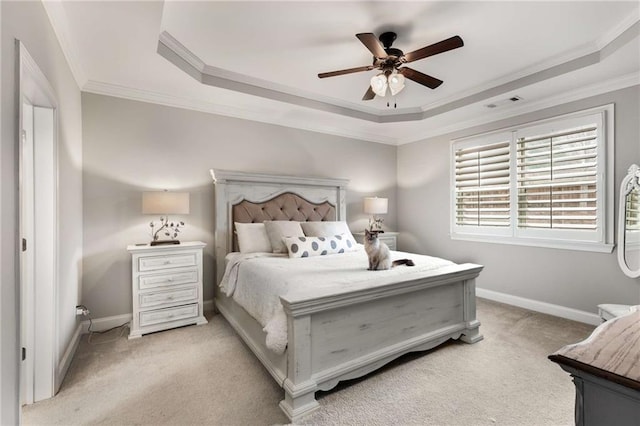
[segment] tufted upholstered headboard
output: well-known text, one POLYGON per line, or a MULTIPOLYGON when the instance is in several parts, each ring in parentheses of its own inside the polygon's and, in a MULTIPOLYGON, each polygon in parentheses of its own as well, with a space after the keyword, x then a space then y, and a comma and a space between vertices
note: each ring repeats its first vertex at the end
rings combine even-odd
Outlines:
POLYGON ((279 195, 270 200, 262 202, 253 202, 246 199, 232 206, 232 218, 234 222, 249 223, 253 223, 262 222, 266 220, 321 221, 332 221, 336 220, 336 215, 335 206, 327 201, 320 203, 314 203, 294 193, 287 192, 279 195))
POLYGON ((238 249, 234 231, 234 222, 248 223, 269 220, 321 221, 346 220, 346 187, 349 180, 260 174, 214 169, 211 173, 215 186, 215 198, 216 202, 215 215, 215 240, 216 274, 218 284, 224 272, 225 257, 228 253, 238 249))
MULTIPOLYGON (((253 202, 245 199, 232 206, 232 210, 231 219, 232 223, 258 223, 267 220, 286 220, 303 222, 304 221, 332 221, 336 220, 336 211, 335 206, 328 201, 317 203, 313 203, 298 195, 290 192, 286 192, 276 196, 269 200, 262 202, 253 202)), ((233 242, 232 247, 234 251, 238 251, 237 236, 233 231, 233 242)))

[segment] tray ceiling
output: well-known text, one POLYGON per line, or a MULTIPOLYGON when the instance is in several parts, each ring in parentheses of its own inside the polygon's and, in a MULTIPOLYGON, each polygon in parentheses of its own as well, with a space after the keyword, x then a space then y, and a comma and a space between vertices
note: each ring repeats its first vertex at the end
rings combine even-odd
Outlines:
POLYGON ((193 2, 81 2, 44 3, 82 90, 160 103, 391 144, 406 143, 484 121, 489 121, 592 94, 640 83, 640 13, 637 1, 507 2, 322 2, 221 1, 193 2), (434 91, 410 81, 387 108, 387 98, 361 101, 374 70, 319 80, 317 73, 371 64, 372 56, 356 37, 355 33, 394 31, 399 35, 393 46, 408 52, 458 34, 466 42, 463 47, 411 63, 411 67, 445 81, 434 91), (515 103, 506 101, 515 95, 523 99, 515 103), (485 107, 494 102, 497 108, 485 107))

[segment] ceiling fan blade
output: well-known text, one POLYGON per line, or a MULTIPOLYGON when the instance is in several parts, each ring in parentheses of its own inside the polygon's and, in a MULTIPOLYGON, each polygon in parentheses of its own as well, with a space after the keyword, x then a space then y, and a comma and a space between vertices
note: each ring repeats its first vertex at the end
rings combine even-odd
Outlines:
POLYGON ((388 56, 383 47, 373 33, 360 33, 355 35, 376 58, 385 58, 388 56))
POLYGON ((370 85, 368 88, 368 89, 362 99, 364 101, 368 100, 372 100, 375 96, 375 92, 372 89, 370 85))
POLYGON ((427 75, 408 67, 403 67, 397 71, 407 78, 413 81, 430 88, 434 89, 441 85, 443 81, 431 76, 427 75))
POLYGON ((372 66, 360 66, 362 67, 358 67, 347 69, 336 71, 321 73, 317 74, 319 78, 323 78, 337 76, 347 74, 364 71, 368 71, 374 69, 374 67, 372 66))
POLYGON ((441 53, 461 47, 464 45, 462 38, 456 35, 450 38, 431 45, 408 53, 404 55, 405 62, 411 62, 441 53))

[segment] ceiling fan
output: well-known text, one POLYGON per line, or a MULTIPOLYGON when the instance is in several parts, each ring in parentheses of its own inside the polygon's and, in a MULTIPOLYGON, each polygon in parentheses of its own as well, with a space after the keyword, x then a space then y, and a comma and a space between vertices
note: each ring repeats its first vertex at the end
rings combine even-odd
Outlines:
POLYGON ((464 46, 462 38, 457 35, 439 42, 405 54, 401 50, 391 47, 398 35, 394 32, 385 32, 379 35, 379 42, 373 33, 360 33, 355 35, 373 55, 373 65, 364 66, 318 74, 318 78, 324 78, 377 69, 382 71, 371 79, 371 84, 361 100, 372 100, 376 95, 384 97, 389 90, 393 96, 404 88, 405 77, 424 86, 434 89, 441 85, 444 81, 402 65, 464 46))

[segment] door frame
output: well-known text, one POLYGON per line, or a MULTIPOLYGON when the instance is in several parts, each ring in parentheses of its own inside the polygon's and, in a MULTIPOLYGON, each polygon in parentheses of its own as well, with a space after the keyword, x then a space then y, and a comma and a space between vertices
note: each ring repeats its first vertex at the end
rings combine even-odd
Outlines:
MULTIPOLYGON (((34 168, 34 224, 23 223, 22 210, 22 198, 25 191, 23 179, 23 163, 19 161, 19 218, 21 235, 19 239, 20 275, 20 313, 19 317, 21 346, 26 347, 27 361, 33 365, 33 381, 27 384, 26 392, 33 396, 33 402, 52 397, 60 386, 56 381, 56 369, 59 362, 58 349, 59 344, 58 327, 58 255, 59 249, 58 190, 58 105, 54 90, 21 41, 16 40, 16 50, 18 54, 19 79, 18 90, 19 113, 18 128, 18 147, 20 160, 22 160, 22 137, 24 107, 25 101, 33 106, 35 123, 36 115, 41 114, 46 124, 40 127, 36 122, 33 148, 34 168), (22 226, 33 226, 33 241, 27 241, 27 250, 31 249, 34 257, 34 281, 32 294, 27 293, 23 294, 22 259, 22 226), (33 330, 33 343, 25 342, 22 338, 24 329, 33 330)), ((23 387, 22 377, 26 361, 20 361, 20 382, 23 387)), ((22 388, 19 394, 22 402, 23 393, 22 388)))

